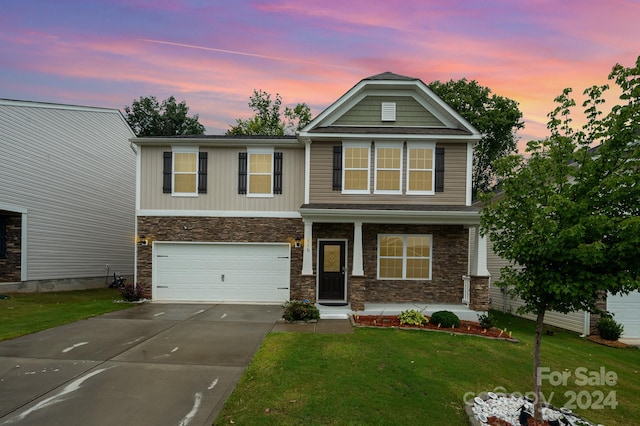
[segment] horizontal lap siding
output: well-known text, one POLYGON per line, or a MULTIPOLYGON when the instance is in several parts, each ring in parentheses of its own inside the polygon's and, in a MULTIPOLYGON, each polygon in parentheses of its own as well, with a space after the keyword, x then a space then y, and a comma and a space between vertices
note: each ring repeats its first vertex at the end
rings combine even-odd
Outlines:
MULTIPOLYGON (((422 205, 426 204, 443 205, 465 205, 466 197, 465 187, 466 183, 466 144, 456 143, 437 144, 437 147, 445 147, 445 167, 444 192, 428 196, 420 196, 373 194, 374 182, 373 167, 371 171, 370 182, 371 194, 359 195, 351 195, 343 194, 339 191, 333 191, 333 149, 334 143, 312 142, 311 147, 311 156, 310 203, 331 203, 368 204, 372 203, 393 204, 415 204, 422 205)), ((405 185, 406 175, 406 155, 404 155, 403 178, 403 185, 405 185)), ((374 160, 374 145, 371 150, 372 156, 371 165, 374 160)))
POLYGON ((407 96, 390 97, 388 96, 367 96, 337 120, 333 125, 341 126, 369 126, 373 125, 400 126, 442 127, 443 123, 421 105, 414 98, 407 96), (396 102, 396 121, 390 122, 381 122, 381 106, 382 102, 396 102))
MULTIPOLYGON (((490 296, 491 302, 490 308, 516 314, 517 309, 523 305, 522 299, 514 297, 502 291, 501 287, 496 284, 500 277, 500 270, 510 263, 493 252, 492 246, 492 242, 488 241, 487 265, 491 276, 490 296)), ((563 314, 555 311, 548 311, 545 315, 545 323, 551 325, 577 332, 582 333, 584 329, 584 311, 580 311, 567 314, 563 314)), ((535 320, 535 316, 531 314, 519 315, 530 320, 535 320)))
POLYGON ((0 104, 0 182, 0 202, 27 208, 27 280, 36 280, 95 277, 106 275, 106 264, 110 264, 110 271, 128 275, 133 273, 135 200, 135 155, 128 141, 133 135, 118 111, 86 108, 20 106, 0 104))
POLYGON ((171 147, 141 147, 141 193, 140 209, 165 210, 250 211, 296 211, 304 200, 304 149, 276 149, 277 152, 283 152, 283 187, 282 194, 276 194, 272 197, 262 198, 249 197, 244 194, 238 194, 238 153, 247 148, 201 148, 201 151, 208 152, 207 193, 192 197, 178 197, 162 193, 163 152, 170 151, 171 147))

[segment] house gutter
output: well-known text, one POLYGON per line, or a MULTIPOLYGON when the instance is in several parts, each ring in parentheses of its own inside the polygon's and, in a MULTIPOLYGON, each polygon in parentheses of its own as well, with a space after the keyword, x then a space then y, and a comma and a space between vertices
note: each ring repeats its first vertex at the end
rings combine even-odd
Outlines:
POLYGON ((474 211, 448 211, 444 212, 426 211, 382 210, 335 209, 300 209, 299 211, 303 219, 309 219, 314 222, 337 223, 356 220, 365 223, 397 224, 397 223, 420 224, 465 225, 478 225, 480 221, 479 213, 474 211))

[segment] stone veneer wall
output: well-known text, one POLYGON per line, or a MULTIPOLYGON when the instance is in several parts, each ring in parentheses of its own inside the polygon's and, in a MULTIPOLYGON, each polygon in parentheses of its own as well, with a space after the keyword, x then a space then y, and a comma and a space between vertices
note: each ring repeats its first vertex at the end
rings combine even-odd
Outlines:
MULTIPOLYGON (((142 216, 137 218, 138 235, 143 235, 152 241, 195 242, 269 242, 277 243, 291 242, 304 234, 303 224, 300 219, 276 218, 240 218, 218 217, 176 217, 142 216)), ((291 247, 291 261, 290 290, 291 298, 305 298, 315 300, 315 279, 313 289, 313 299, 309 293, 307 280, 301 278, 303 248, 291 247)), ((152 243, 147 246, 138 246, 137 263, 137 284, 145 289, 145 297, 151 298, 152 288, 152 243)))
POLYGON ((395 302, 402 303, 413 302, 436 303, 461 303, 463 294, 464 284, 462 278, 468 271, 468 231, 461 226, 407 225, 377 225, 364 224, 363 229, 363 243, 364 267, 367 278, 366 291, 366 301, 371 302, 395 302), (397 280, 377 280, 377 234, 432 234, 432 280, 397 280))
POLYGON ((3 216, 6 218, 6 258, 0 259, 0 282, 21 282, 21 248, 22 218, 21 214, 11 214, 3 216))
MULTIPOLYGON (((363 263, 365 274, 364 278, 348 276, 347 296, 353 310, 361 309, 368 302, 388 302, 461 303, 464 284, 461 277, 467 273, 468 253, 468 231, 461 226, 409 225, 363 224, 363 263), (433 234, 432 281, 377 280, 377 234, 433 234)), ((315 223, 313 227, 314 269, 317 274, 316 255, 317 239, 348 239, 347 269, 350 273, 353 263, 353 223, 342 224, 315 223)))
POLYGON ((489 307, 489 276, 470 276, 470 301, 469 308, 475 311, 488 311, 489 307))

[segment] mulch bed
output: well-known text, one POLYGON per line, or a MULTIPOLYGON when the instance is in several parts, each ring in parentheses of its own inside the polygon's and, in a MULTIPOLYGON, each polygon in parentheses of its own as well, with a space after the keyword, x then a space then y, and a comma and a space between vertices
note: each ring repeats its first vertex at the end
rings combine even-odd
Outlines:
POLYGON ((587 337, 587 339, 593 342, 603 345, 611 347, 620 348, 625 348, 631 346, 626 344, 619 341, 615 341, 609 340, 604 339, 599 336, 595 335, 591 335, 587 337))
POLYGON ((509 332, 495 328, 487 329, 483 329, 477 322, 461 320, 458 328, 442 328, 435 324, 429 323, 425 325, 418 326, 414 325, 400 324, 398 316, 386 315, 360 315, 353 317, 353 322, 357 325, 371 327, 388 327, 408 329, 417 329, 446 332, 458 334, 473 335, 488 338, 500 339, 514 342, 518 342, 518 340, 509 336, 509 332))

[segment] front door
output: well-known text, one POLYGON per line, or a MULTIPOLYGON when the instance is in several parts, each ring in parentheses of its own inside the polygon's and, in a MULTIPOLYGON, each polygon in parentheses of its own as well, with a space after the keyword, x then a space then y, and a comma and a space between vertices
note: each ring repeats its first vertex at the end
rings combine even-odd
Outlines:
POLYGON ((319 274, 318 297, 319 301, 346 301, 345 293, 346 283, 345 267, 346 251, 346 241, 319 241, 319 274))

